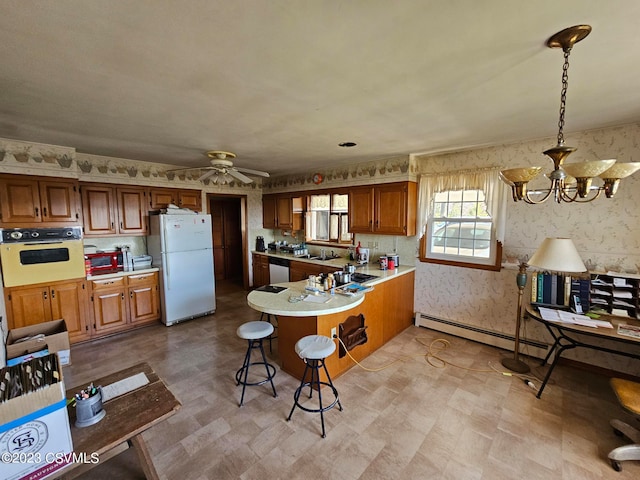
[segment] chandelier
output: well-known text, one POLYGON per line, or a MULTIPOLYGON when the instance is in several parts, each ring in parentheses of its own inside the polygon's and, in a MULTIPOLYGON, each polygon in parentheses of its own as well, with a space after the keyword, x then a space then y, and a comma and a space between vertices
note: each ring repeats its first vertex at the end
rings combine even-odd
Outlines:
POLYGON ((527 184, 541 172, 542 167, 531 167, 507 169, 500 172, 500 178, 511 187, 514 201, 524 201, 530 204, 540 204, 552 197, 557 203, 566 202, 589 202, 595 200, 603 191, 607 198, 614 197, 621 179, 631 175, 640 169, 640 162, 628 163, 616 163, 615 159, 591 161, 581 163, 563 164, 564 160, 577 149, 564 144, 563 132, 565 121, 566 99, 568 80, 569 56, 574 44, 584 39, 591 31, 591 25, 577 25, 565 29, 550 37, 545 44, 550 48, 562 48, 564 56, 561 97, 558 126, 557 145, 543 152, 554 162, 554 170, 545 175, 551 183, 549 188, 528 190, 527 184), (594 185, 592 180, 596 177, 601 178, 601 185, 594 185))

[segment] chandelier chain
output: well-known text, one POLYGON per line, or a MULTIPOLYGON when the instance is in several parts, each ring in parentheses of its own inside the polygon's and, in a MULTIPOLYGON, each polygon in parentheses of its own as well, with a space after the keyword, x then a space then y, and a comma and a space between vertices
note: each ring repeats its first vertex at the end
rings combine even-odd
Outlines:
POLYGON ((563 130, 565 122, 566 98, 567 91, 568 87, 568 78, 569 60, 569 56, 571 51, 570 47, 564 49, 564 60, 562 76, 562 81, 561 100, 559 114, 559 120, 558 125, 559 129, 557 139, 558 145, 564 145, 564 139, 563 130))

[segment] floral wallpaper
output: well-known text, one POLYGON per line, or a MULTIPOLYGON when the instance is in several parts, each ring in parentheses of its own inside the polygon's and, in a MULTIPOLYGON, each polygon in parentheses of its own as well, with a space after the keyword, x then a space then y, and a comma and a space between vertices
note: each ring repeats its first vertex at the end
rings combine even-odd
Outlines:
MULTIPOLYGON (((593 271, 639 272, 640 265, 640 172, 623 180, 615 197, 611 199, 601 198, 587 204, 557 204, 552 201, 539 205, 530 205, 510 200, 507 207, 506 231, 503 255, 527 260, 546 237, 567 237, 573 240, 584 262, 593 271)), ((430 315, 508 334, 514 335, 517 296, 516 277, 517 270, 514 266, 498 272, 489 272, 418 262, 416 275, 415 310, 430 315)), ((556 144, 554 138, 539 140, 418 158, 419 172, 429 173, 481 167, 511 168, 529 166, 542 166, 544 171, 552 171, 553 163, 540 152, 556 144)), ((578 148, 566 163, 600 159, 615 158, 620 162, 640 161, 640 123, 623 126, 577 133, 566 135, 566 144, 578 148)), ((584 349, 576 349, 565 353, 567 357, 604 367, 640 375, 640 363, 623 357, 584 349)), ((527 337, 548 342, 551 337, 534 322, 527 322, 527 337)), ((613 348, 625 348, 616 343, 613 348)), ((527 285, 526 296, 531 291, 527 285)), ((547 179, 541 178, 542 186, 547 179)))

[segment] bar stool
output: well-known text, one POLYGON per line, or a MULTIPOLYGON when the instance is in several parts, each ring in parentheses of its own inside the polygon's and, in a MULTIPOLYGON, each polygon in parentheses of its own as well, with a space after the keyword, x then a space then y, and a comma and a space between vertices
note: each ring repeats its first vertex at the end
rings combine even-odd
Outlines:
POLYGON ((262 343, 263 339, 268 337, 274 332, 274 327, 270 323, 262 321, 252 321, 243 324, 238 327, 237 332, 237 336, 248 341, 248 346, 243 365, 236 373, 235 377, 238 385, 243 384, 241 400, 239 406, 243 405, 244 397, 246 386, 255 386, 270 382, 273 390, 274 398, 278 396, 272 380, 276 373, 275 367, 267 362, 262 343), (248 382, 249 367, 252 365, 264 365, 266 370, 266 378, 253 382, 248 382), (251 356, 253 349, 259 349, 262 357, 262 362, 251 362, 251 356))
POLYGON ((340 410, 343 410, 339 398, 338 393, 333 384, 325 364, 325 359, 335 352, 336 348, 335 344, 331 338, 319 335, 310 335, 304 337, 297 342, 295 346, 296 353, 302 358, 306 365, 300 385, 296 390, 294 394, 294 404, 286 421, 290 420, 296 407, 307 412, 320 413, 322 429, 322 437, 325 438, 324 412, 331 409, 337 404, 340 410), (300 403, 299 399, 303 388, 309 386, 309 398, 312 398, 313 387, 317 388, 318 394, 318 408, 307 408, 300 403), (335 399, 329 405, 323 406, 322 394, 321 389, 323 385, 329 387, 335 399), (321 382, 319 378, 320 367, 323 368, 327 378, 328 382, 321 382), (310 374, 310 381, 304 382, 308 371, 310 374))

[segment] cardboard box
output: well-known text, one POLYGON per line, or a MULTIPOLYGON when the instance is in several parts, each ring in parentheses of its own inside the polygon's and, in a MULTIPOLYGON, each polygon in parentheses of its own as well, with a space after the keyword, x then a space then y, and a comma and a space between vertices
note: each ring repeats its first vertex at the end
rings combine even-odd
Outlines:
POLYGON ((72 441, 66 404, 64 383, 60 381, 34 391, 0 403, 0 468, 3 479, 10 480, 43 479, 53 475, 72 461, 72 441))
POLYGON ((21 328, 13 329, 9 331, 6 344, 6 356, 7 360, 40 351, 46 349, 51 353, 57 353, 60 359, 61 365, 70 365, 70 343, 67 328, 64 320, 55 320, 21 328), (18 341, 22 338, 36 337, 25 341, 18 341))

